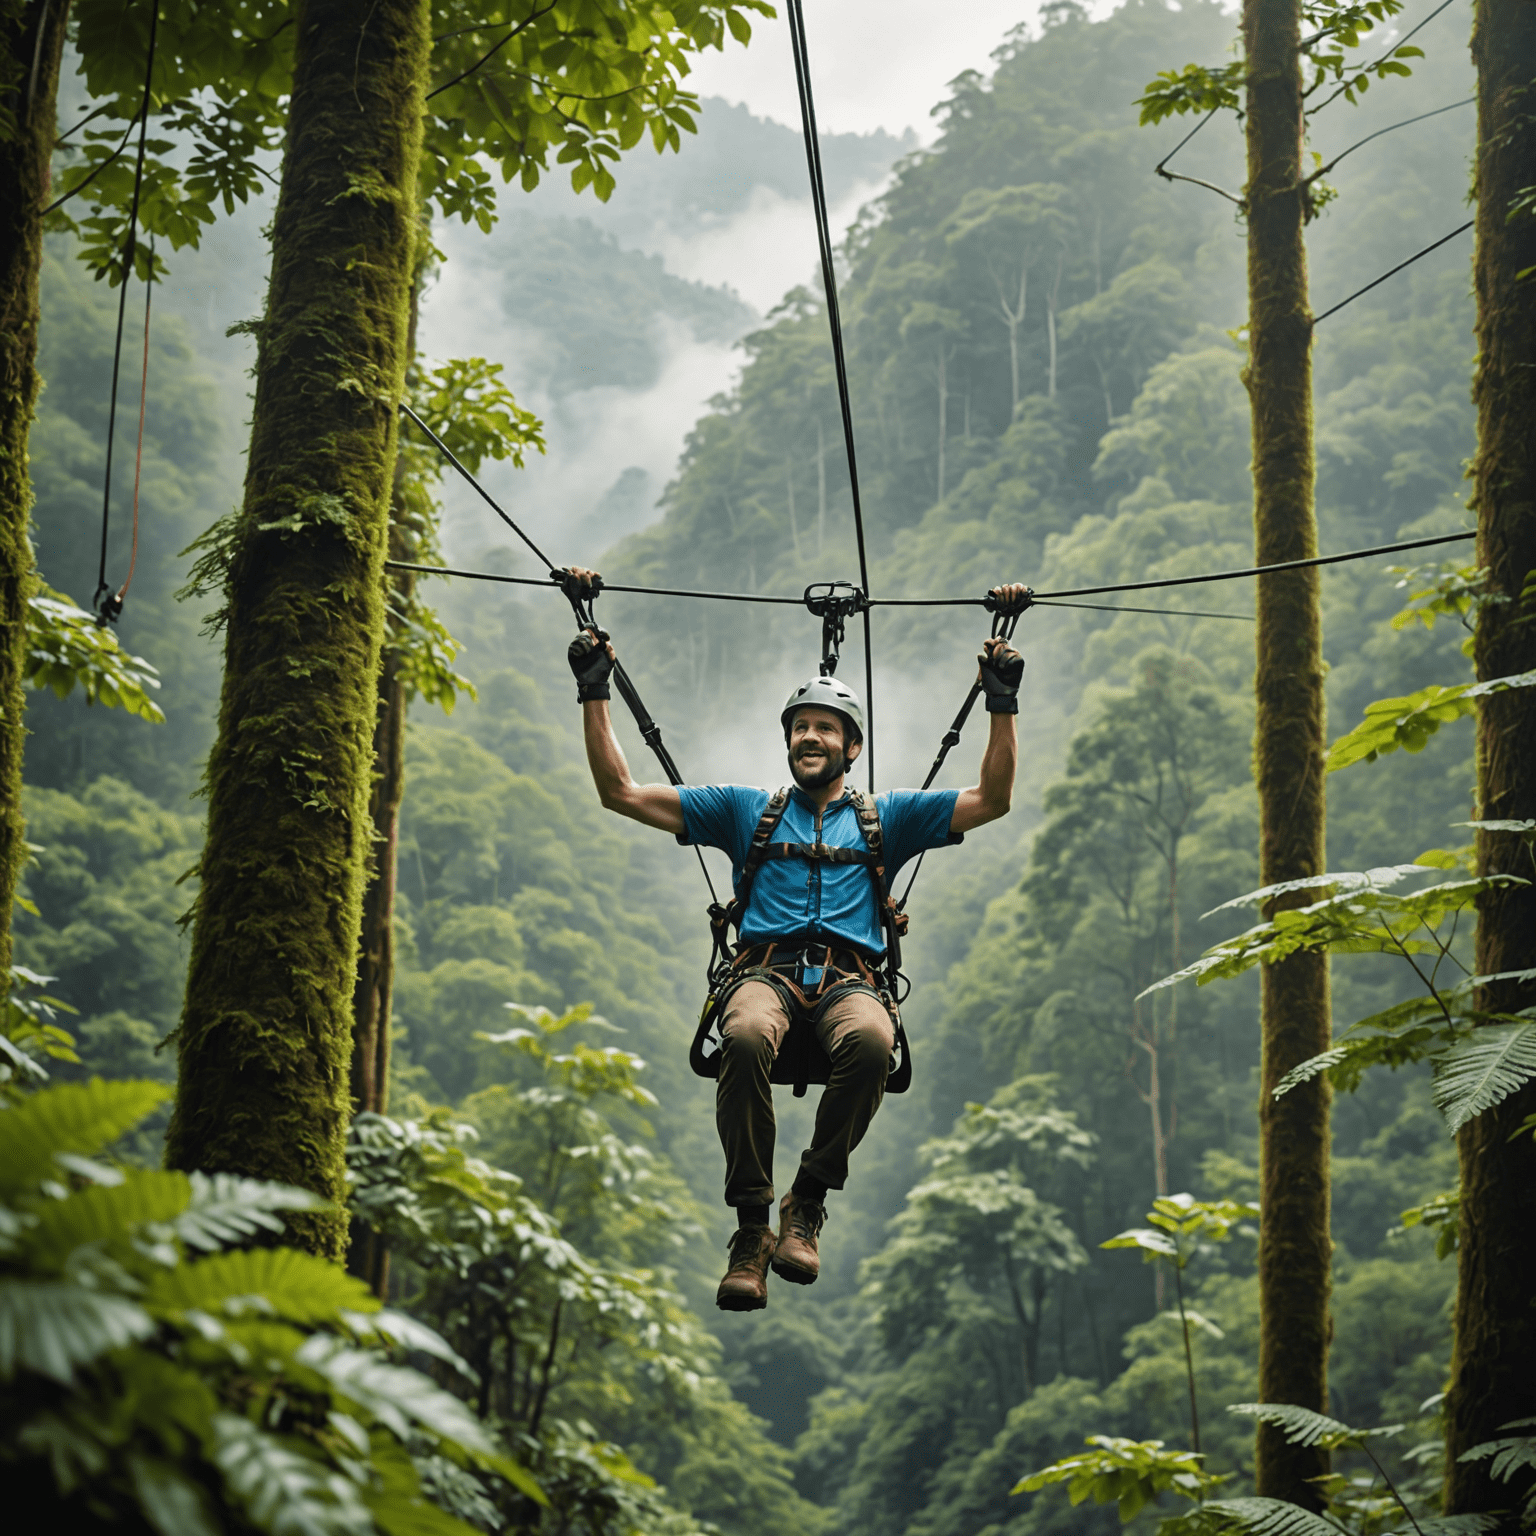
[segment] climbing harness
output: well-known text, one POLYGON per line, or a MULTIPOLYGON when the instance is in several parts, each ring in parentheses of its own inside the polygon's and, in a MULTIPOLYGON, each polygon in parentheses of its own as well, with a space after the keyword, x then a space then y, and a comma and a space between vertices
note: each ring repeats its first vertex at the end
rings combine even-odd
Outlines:
POLYGON ((769 1075, 772 1082, 792 1085, 795 1097, 803 1096, 809 1083, 825 1084, 830 1078, 832 1063, 816 1037, 816 1024, 835 999, 860 991, 876 996, 892 1018, 894 1041, 885 1092, 897 1094, 907 1091, 911 1081, 911 1052, 900 1014, 902 990, 900 939, 906 925, 887 889, 882 828, 875 799, 859 790, 846 791, 864 843, 862 849, 772 840, 789 804, 790 790, 782 787, 771 796, 753 833, 732 900, 723 906, 717 901, 709 908, 712 942, 707 995, 689 1054, 690 1067, 699 1077, 719 1077, 722 1015, 731 995, 746 981, 761 981, 775 988, 792 1022, 769 1075), (739 937, 754 881, 764 862, 792 858, 827 864, 862 865, 868 868, 886 945, 883 958, 875 965, 849 944, 795 940, 743 945, 739 937), (816 991, 807 998, 798 981, 808 967, 822 973, 816 991), (819 962, 809 957, 820 950, 819 962))

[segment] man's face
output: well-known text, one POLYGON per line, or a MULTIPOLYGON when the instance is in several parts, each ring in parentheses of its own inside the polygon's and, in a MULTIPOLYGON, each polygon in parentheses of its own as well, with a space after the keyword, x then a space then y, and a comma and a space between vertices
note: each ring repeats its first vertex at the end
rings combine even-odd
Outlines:
POLYGON ((832 783, 842 775, 859 754, 861 743, 846 744, 844 722, 836 712, 822 708, 806 707, 796 712, 791 722, 789 734, 789 766, 796 782, 803 790, 814 790, 832 783))

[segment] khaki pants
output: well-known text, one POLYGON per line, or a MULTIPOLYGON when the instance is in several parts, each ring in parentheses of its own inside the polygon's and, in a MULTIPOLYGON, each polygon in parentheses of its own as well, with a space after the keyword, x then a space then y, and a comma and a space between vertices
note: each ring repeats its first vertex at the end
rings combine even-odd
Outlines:
MULTIPOLYGON (((731 1206, 774 1204, 772 1171, 776 1127, 769 1073, 791 1023, 785 1001, 774 987, 756 980, 743 982, 727 999, 722 1023, 717 1099, 717 1125, 726 1160, 725 1202, 731 1206)), ((818 1107, 811 1147, 801 1157, 800 1172, 830 1188, 842 1189, 847 1177, 849 1154, 860 1143, 883 1096, 895 1031, 886 1007, 870 992, 849 989, 820 1006, 814 996, 797 1016, 810 1020, 833 1068, 818 1107)))

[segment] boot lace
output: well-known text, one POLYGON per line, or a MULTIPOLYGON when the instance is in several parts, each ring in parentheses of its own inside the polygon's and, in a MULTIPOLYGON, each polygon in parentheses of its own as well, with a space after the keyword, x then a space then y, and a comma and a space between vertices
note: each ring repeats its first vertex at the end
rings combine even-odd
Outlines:
POLYGON ((818 1202, 796 1199, 790 1205, 786 1215, 790 1234, 804 1241, 814 1243, 826 1219, 826 1207, 818 1202))
POLYGON ((729 1263, 728 1273, 741 1270, 754 1271, 760 1266, 763 1235, 767 1228, 738 1228, 728 1242, 729 1263))

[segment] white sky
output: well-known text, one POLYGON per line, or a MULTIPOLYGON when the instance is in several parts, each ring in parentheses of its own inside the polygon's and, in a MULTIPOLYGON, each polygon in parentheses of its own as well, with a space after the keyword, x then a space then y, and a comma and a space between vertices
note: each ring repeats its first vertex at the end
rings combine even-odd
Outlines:
MULTIPOLYGON (((1036 15, 1036 0, 816 0, 808 0, 806 24, 818 125, 825 132, 868 132, 881 127, 898 136, 910 126, 925 142, 931 141, 935 125, 928 113, 946 94, 947 83, 969 67, 990 72, 990 55, 1013 25, 1036 15)), ((748 106, 754 113, 799 129, 799 112, 784 1, 777 0, 778 18, 770 22, 755 17, 751 46, 731 45, 724 55, 710 51, 699 57, 688 84, 702 96, 717 95, 748 106)))

